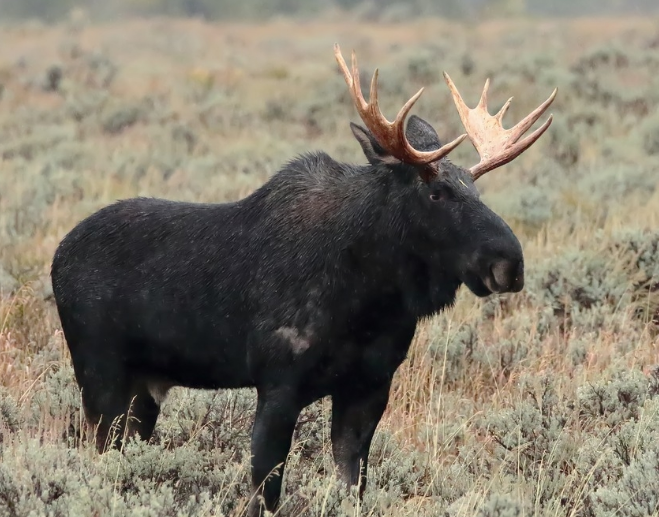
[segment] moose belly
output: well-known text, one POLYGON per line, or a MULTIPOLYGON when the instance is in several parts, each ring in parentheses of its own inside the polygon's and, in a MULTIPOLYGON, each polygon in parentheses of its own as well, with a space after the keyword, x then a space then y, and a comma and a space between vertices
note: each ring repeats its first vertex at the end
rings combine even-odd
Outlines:
POLYGON ((247 366, 247 350, 244 336, 239 326, 230 324, 236 318, 229 318, 221 314, 202 314, 184 310, 173 312, 152 307, 150 311, 141 311, 139 320, 135 320, 128 331, 131 343, 128 352, 132 368, 150 376, 165 379, 177 385, 193 388, 217 389, 249 386, 251 382, 247 366))
POLYGON ((311 398, 320 398, 345 389, 364 390, 372 389, 389 383, 397 369, 405 359, 415 332, 416 321, 412 320, 404 322, 399 321, 395 327, 372 334, 370 340, 358 342, 354 341, 334 342, 332 346, 323 347, 323 352, 317 355, 304 366, 307 370, 303 376, 303 391, 311 398))

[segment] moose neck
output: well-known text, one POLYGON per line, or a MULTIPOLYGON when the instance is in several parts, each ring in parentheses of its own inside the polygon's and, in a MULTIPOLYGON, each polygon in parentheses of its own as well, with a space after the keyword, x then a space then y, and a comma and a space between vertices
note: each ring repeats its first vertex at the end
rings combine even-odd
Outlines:
POLYGON ((431 316, 454 303, 457 292, 462 283, 453 272, 445 250, 435 248, 419 219, 422 215, 417 212, 420 186, 418 172, 414 169, 403 166, 399 168, 373 167, 362 176, 370 180, 365 192, 371 192, 371 196, 376 200, 370 213, 378 215, 368 220, 370 225, 363 225, 363 239, 360 248, 364 260, 369 261, 374 272, 373 279, 384 285, 388 282, 393 283, 401 293, 407 310, 418 319, 431 316))

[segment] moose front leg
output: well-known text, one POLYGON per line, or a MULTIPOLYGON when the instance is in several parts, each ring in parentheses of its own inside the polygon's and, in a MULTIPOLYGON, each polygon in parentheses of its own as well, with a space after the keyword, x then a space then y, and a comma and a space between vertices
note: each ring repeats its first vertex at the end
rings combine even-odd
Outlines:
POLYGON ((274 512, 279 502, 286 458, 290 450, 294 429, 301 410, 293 393, 287 390, 271 390, 267 391, 259 391, 255 420, 253 428, 251 449, 252 457, 252 499, 250 503, 248 513, 249 517, 257 517, 263 514, 258 496, 262 495, 267 511, 274 512))
POLYGON ((334 459, 338 467, 341 478, 350 486, 359 485, 359 496, 362 497, 365 489, 367 473, 368 456, 373 435, 388 403, 390 382, 376 388, 361 390, 357 392, 346 389, 334 394, 332 398, 332 415, 331 436, 334 459))

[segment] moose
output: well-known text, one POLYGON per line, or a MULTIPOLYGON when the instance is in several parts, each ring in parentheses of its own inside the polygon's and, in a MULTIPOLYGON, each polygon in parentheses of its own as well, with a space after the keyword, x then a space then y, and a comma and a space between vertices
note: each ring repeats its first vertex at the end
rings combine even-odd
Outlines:
POLYGON ((99 453, 121 444, 122 435, 149 440, 168 390, 175 386, 209 390, 255 387, 257 404, 251 439, 252 496, 247 512, 252 517, 279 507, 281 481, 300 410, 323 397, 332 397, 331 434, 333 457, 342 481, 364 494, 371 441, 386 408, 394 374, 407 356, 418 322, 452 306, 462 283, 477 297, 522 291, 525 282, 522 246, 509 226, 480 200, 474 180, 507 163, 528 149, 549 128, 553 115, 527 137, 520 139, 550 106, 558 90, 514 127, 504 130, 502 120, 512 98, 492 117, 487 110, 489 77, 477 106, 469 109, 448 74, 443 74, 466 132, 443 146, 431 124, 416 115, 407 116, 423 91, 423 87, 405 103, 392 123, 382 113, 378 104, 378 69, 373 74, 368 103, 362 95, 355 51, 350 71, 337 44, 333 51, 363 126, 350 122, 351 129, 369 164, 344 164, 321 152, 303 154, 287 163, 264 184, 239 201, 214 204, 191 203, 142 197, 117 201, 88 216, 64 237, 53 256, 51 275, 56 306, 82 398, 84 413, 99 453), (481 158, 469 170, 451 163, 446 156, 468 136, 481 158))

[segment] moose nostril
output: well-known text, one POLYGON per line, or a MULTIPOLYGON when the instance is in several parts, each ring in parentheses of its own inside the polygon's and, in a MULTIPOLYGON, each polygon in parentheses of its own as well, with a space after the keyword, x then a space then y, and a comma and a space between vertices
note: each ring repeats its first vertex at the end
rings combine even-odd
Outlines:
POLYGON ((520 261, 501 260, 491 264, 490 271, 495 284, 500 292, 511 291, 516 292, 522 289, 524 282, 523 267, 523 263, 520 261))
POLYGON ((500 287, 505 287, 508 283, 510 276, 510 264, 506 261, 496 261, 491 267, 491 272, 494 278, 496 285, 500 287))

